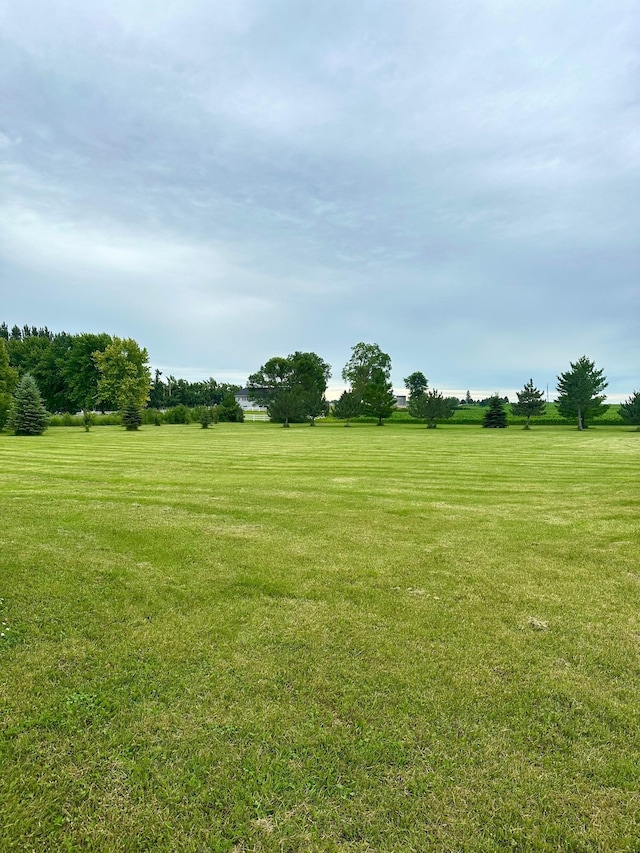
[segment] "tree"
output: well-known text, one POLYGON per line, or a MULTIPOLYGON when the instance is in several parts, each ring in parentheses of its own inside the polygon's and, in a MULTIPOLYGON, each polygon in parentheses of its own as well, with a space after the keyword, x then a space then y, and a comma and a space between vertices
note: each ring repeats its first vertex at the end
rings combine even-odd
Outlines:
POLYGON ((0 430, 4 429, 7 422, 12 404, 12 396, 18 382, 18 371, 10 366, 8 354, 4 339, 0 337, 0 430))
POLYGON ((518 402, 511 405, 511 410, 514 415, 526 417, 524 429, 529 431, 531 416, 541 415, 545 414, 546 406, 543 400, 543 392, 535 387, 531 378, 522 391, 517 392, 518 402))
POLYGON ((15 390, 10 420, 10 424, 17 435, 40 435, 46 430, 48 423, 48 415, 42 400, 37 384, 32 376, 27 373, 22 377, 15 390))
POLYGON ((405 385, 409 392, 409 409, 411 409, 411 400, 415 401, 425 394, 428 388, 428 381, 422 372, 416 371, 404 379, 405 385))
POLYGON ((383 426, 383 419, 390 417, 396 407, 396 401, 392 385, 385 371, 380 368, 374 368, 369 381, 365 384, 362 397, 362 407, 364 413, 378 418, 376 426, 383 426))
POLYGON ((290 427, 290 420, 301 420, 304 416, 304 407, 301 388, 296 379, 295 368, 291 358, 273 357, 266 362, 257 372, 249 376, 247 385, 250 399, 259 404, 266 407, 271 420, 282 423, 284 427, 290 427))
POLYGON ((621 404, 619 408, 619 413, 623 420, 630 425, 636 425, 639 432, 640 430, 640 391, 634 391, 625 403, 621 404))
POLYGON ((149 399, 150 379, 150 369, 148 365, 148 354, 145 348, 141 349, 134 339, 114 337, 111 342, 103 351, 94 351, 93 356, 100 374, 97 386, 96 401, 103 406, 114 406, 122 411, 133 402, 141 409, 149 399))
POLYGON ((233 392, 228 392, 216 408, 218 419, 222 422, 244 422, 244 413, 242 408, 236 400, 233 392))
POLYGON ((112 337, 105 333, 96 334, 88 333, 82 333, 71 337, 67 351, 61 363, 61 371, 65 381, 67 390, 67 395, 70 405, 70 410, 91 409, 95 406, 98 394, 98 385, 101 377, 101 373, 95 356, 95 352, 104 352, 113 342, 112 337))
POLYGON ((333 407, 333 415, 338 419, 345 419, 345 427, 349 427, 351 419, 358 416, 362 410, 361 403, 353 391, 344 391, 333 407))
POLYGON ((455 405, 451 398, 446 398, 436 389, 431 389, 426 393, 417 398, 414 404, 409 406, 409 414, 414 417, 426 420, 428 429, 432 429, 436 428, 436 420, 442 420, 450 418, 453 414, 455 410, 455 405))
POLYGON ((503 400, 496 394, 490 398, 489 406, 483 417, 483 428, 507 428, 507 415, 504 406, 503 400))
POLYGON ((390 356, 380 350, 378 344, 366 344, 361 342, 352 347, 352 355, 342 371, 342 378, 351 385, 351 389, 362 399, 365 385, 372 379, 374 370, 382 370, 386 377, 390 378, 391 364, 390 356))
POLYGON ((586 356, 582 356, 576 363, 570 363, 570 370, 560 374, 558 378, 557 390, 559 395, 556 401, 560 415, 568 419, 576 418, 578 431, 586 428, 588 419, 600 416, 609 408, 603 404, 606 397, 600 393, 606 388, 608 384, 602 370, 597 370, 593 361, 589 360, 586 356))
POLYGON ((377 344, 367 344, 361 342, 352 347, 352 355, 342 371, 342 376, 345 381, 350 383, 350 389, 365 414, 371 414, 378 418, 378 425, 382 425, 383 418, 389 417, 395 407, 395 397, 390 380, 391 366, 390 356, 382 351, 377 344))
POLYGON ((125 403, 122 412, 122 422, 127 431, 136 431, 142 425, 142 414, 141 407, 135 394, 132 394, 125 403))
POLYGON ((302 398, 302 407, 304 416, 310 421, 310 426, 315 426, 315 418, 320 415, 325 414, 327 410, 327 403, 325 397, 326 388, 331 374, 331 366, 314 352, 297 352, 289 357, 293 364, 295 380, 300 386, 302 398))

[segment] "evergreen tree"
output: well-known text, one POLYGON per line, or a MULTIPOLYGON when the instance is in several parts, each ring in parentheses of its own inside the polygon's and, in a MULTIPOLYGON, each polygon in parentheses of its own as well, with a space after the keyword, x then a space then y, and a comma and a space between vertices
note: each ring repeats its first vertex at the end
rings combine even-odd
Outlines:
POLYGON ((363 412, 368 415, 372 415, 378 418, 376 426, 383 426, 383 420, 391 416, 396 407, 396 401, 391 382, 385 370, 380 368, 374 368, 370 379, 364 387, 362 402, 363 412))
POLYGON ((636 425, 639 432, 640 430, 640 392, 635 390, 625 403, 621 404, 619 408, 619 413, 623 420, 630 425, 636 425))
POLYGON ((362 409, 360 401, 353 391, 344 391, 337 402, 335 402, 332 413, 335 418, 345 420, 345 427, 349 427, 351 419, 361 414, 362 409))
POLYGON ((122 422, 127 431, 136 431, 142 423, 142 416, 141 407, 139 401, 139 395, 132 394, 126 402, 122 412, 122 422))
POLYGON ((496 394, 489 399, 489 406, 483 417, 483 428, 507 428, 507 415, 504 406, 503 400, 496 394))
POLYGON ((514 415, 525 416, 526 420, 524 430, 530 430, 530 416, 541 415, 545 414, 546 406, 543 400, 543 392, 534 387, 532 378, 524 387, 522 391, 517 392, 518 402, 511 405, 511 410, 514 415))
POLYGON ((583 355, 576 363, 570 363, 571 369, 558 376, 557 390, 559 395, 557 400, 558 410, 561 416, 570 419, 576 418, 578 431, 587 427, 587 420, 604 414, 609 406, 602 405, 606 397, 600 393, 606 388, 608 384, 602 370, 597 370, 594 363, 583 355))
POLYGON ((48 422, 48 415, 44 406, 37 384, 31 375, 27 373, 22 377, 15 391, 12 411, 10 420, 10 424, 17 435, 40 435, 46 430, 48 422))
POLYGON ((421 414, 418 416, 427 420, 427 428, 432 429, 436 428, 436 420, 442 420, 450 418, 456 409, 449 398, 444 398, 442 394, 436 389, 431 389, 425 394, 420 407, 421 414))

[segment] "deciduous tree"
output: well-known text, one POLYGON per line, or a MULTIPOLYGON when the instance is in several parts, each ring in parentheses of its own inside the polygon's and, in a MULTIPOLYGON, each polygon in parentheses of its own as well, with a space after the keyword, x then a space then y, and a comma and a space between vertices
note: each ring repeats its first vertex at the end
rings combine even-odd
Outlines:
POLYGON ((148 354, 146 349, 139 346, 135 340, 129 338, 125 339, 114 337, 109 345, 102 351, 95 351, 93 356, 100 372, 97 389, 97 402, 105 406, 115 405, 121 411, 133 401, 139 408, 143 407, 149 397, 150 381, 150 369, 148 365, 148 354))
POLYGON ((12 396, 18 382, 18 371, 9 365, 9 361, 8 354, 4 339, 0 337, 0 430, 2 430, 7 422, 12 404, 12 396))

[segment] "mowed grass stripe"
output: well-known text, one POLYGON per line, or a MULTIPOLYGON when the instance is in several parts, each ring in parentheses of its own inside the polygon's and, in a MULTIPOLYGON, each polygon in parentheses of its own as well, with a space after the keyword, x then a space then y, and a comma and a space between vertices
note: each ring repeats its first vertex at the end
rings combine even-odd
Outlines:
POLYGON ((1 615, 11 626, 2 643, 2 822, 6 849, 209 850, 636 850, 640 847, 638 655, 640 585, 638 515, 640 469, 638 437, 627 430, 598 428, 581 435, 567 428, 489 432, 472 428, 279 427, 257 424, 146 428, 136 435, 105 427, 86 433, 55 428, 36 440, 1 436, 1 615))

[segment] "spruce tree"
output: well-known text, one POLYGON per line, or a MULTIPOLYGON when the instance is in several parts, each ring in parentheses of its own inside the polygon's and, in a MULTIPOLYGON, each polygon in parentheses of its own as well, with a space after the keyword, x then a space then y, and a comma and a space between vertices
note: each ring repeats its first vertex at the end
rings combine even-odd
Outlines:
POLYGON ((571 370, 561 373, 558 377, 557 391, 559 395, 557 400, 558 410, 561 416, 567 418, 576 418, 578 431, 586 428, 588 419, 602 415, 609 408, 602 402, 607 398, 600 393, 607 387, 607 382, 602 369, 597 370, 594 363, 583 355, 576 363, 570 363, 571 370))
POLYGON ((517 392, 518 402, 511 405, 511 410, 514 415, 525 416, 526 420, 524 430, 530 430, 530 416, 541 415, 545 414, 546 406, 543 400, 543 392, 535 387, 531 378, 522 391, 517 392))
POLYGON ((619 414, 626 423, 630 425, 636 425, 639 432, 640 430, 640 391, 634 391, 627 401, 619 406, 619 414))
POLYGON ((123 409, 122 416, 122 422, 127 431, 136 431, 142 423, 142 415, 141 408, 136 397, 135 396, 131 396, 126 403, 123 409))
POLYGON ((31 375, 27 373, 22 378, 18 384, 13 399, 13 406, 9 423, 17 435, 40 435, 46 430, 48 423, 48 415, 42 400, 37 384, 31 375))
POLYGON ((485 413, 483 419, 483 428, 507 428, 507 415, 504 407, 504 403, 497 393, 489 399, 489 407, 485 413))

